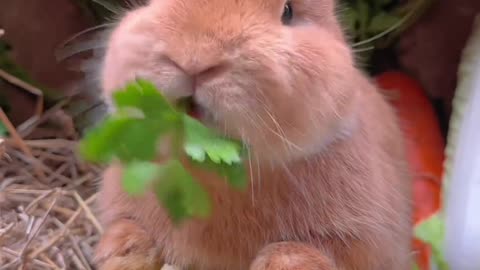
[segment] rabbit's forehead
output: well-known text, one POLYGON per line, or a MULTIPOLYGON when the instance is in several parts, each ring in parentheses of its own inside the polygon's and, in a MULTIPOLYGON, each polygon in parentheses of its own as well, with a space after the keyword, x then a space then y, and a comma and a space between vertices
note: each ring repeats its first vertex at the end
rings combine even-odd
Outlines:
MULTIPOLYGON (((162 3, 169 3, 168 6, 180 13, 196 14, 201 13, 212 16, 219 15, 225 15, 246 14, 268 12, 280 12, 287 0, 155 0, 158 1, 165 1, 162 3)), ((298 2, 302 2, 304 0, 297 0, 298 2)))
POLYGON ((227 41, 240 39, 244 40, 253 37, 266 36, 265 31, 275 36, 280 32, 284 32, 282 17, 286 3, 289 3, 294 15, 293 20, 300 23, 311 22, 315 25, 324 25, 328 27, 331 22, 335 25, 332 0, 152 0, 150 7, 146 8, 147 15, 150 19, 141 18, 139 23, 152 27, 151 32, 157 35, 171 38, 194 38, 198 37, 216 39, 227 41))
MULTIPOLYGON (((185 35, 201 35, 205 33, 220 34, 225 33, 234 34, 238 32, 244 32, 253 28, 258 29, 267 26, 273 27, 272 22, 280 25, 285 0, 154 0, 149 9, 147 6, 147 12, 152 21, 157 22, 158 30, 162 32, 182 33, 185 35)), ((144 20, 145 23, 150 20, 144 20)))
POLYGON ((260 20, 276 20, 282 15, 285 5, 289 3, 297 16, 306 16, 312 19, 322 17, 326 15, 332 15, 334 12, 335 0, 153 0, 153 6, 157 7, 158 14, 166 15, 169 17, 176 17, 180 20, 188 19, 191 23, 196 23, 200 21, 213 23, 229 21, 239 19, 244 23, 252 22, 260 20))

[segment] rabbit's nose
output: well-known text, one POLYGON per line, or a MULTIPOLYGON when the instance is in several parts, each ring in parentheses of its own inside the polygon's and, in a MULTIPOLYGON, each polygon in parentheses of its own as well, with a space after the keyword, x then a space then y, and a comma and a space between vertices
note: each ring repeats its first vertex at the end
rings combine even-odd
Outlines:
POLYGON ((225 72, 229 69, 229 65, 227 61, 214 57, 205 57, 206 55, 203 55, 204 57, 196 58, 191 57, 191 58, 176 59, 173 57, 169 57, 170 61, 186 74, 192 81, 194 90, 195 91, 202 85, 219 77, 225 72))
POLYGON ((185 72, 192 78, 194 90, 195 91, 203 84, 214 79, 219 77, 223 73, 226 71, 227 67, 225 63, 219 63, 219 64, 211 66, 207 66, 203 67, 197 71, 193 72, 189 70, 185 72))

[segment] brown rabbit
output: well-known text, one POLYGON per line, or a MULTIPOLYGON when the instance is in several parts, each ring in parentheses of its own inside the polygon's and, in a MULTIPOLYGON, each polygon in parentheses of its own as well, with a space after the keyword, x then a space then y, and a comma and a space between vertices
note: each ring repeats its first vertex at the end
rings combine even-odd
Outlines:
POLYGON ((153 193, 137 199, 127 196, 120 187, 121 167, 113 166, 106 171, 100 194, 101 218, 106 230, 96 252, 97 266, 102 270, 118 269, 122 270, 159 269, 164 262, 183 268, 222 270, 322 269, 367 270, 405 270, 411 267, 411 184, 404 157, 401 133, 393 111, 367 77, 355 67, 352 52, 347 43, 335 15, 335 2, 331 0, 153 0, 145 6, 129 12, 111 34, 102 71, 103 88, 107 99, 114 90, 138 76, 153 81, 173 100, 187 96, 193 96, 203 122, 233 137, 241 139, 251 146, 251 156, 249 160, 250 186, 247 192, 233 190, 223 180, 208 172, 191 169, 191 173, 206 186, 214 200, 213 215, 207 220, 192 220, 179 227, 174 227, 153 193))

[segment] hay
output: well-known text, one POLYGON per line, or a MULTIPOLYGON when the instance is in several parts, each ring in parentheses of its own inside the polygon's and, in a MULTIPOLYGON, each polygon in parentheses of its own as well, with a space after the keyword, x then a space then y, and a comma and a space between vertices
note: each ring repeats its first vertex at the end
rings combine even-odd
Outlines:
POLYGON ((101 168, 85 163, 79 159, 75 152, 76 144, 76 135, 72 129, 71 119, 61 110, 61 106, 57 106, 46 112, 39 118, 33 120, 14 131, 10 130, 10 138, 0 138, 0 269, 94 269, 92 262, 93 250, 103 230, 95 216, 96 211, 94 207, 97 185, 100 179, 101 168))

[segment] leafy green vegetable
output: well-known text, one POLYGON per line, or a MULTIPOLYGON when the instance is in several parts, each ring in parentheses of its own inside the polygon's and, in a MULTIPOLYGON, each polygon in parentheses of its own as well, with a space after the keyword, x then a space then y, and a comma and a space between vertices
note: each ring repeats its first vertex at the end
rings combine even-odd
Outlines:
POLYGON ((159 171, 161 180, 156 183, 155 190, 158 198, 167 208, 171 209, 171 217, 174 222, 178 222, 190 216, 203 217, 203 218, 208 217, 211 210, 211 203, 208 194, 202 186, 185 170, 180 162, 176 160, 171 160, 159 168, 159 171))
POLYGON ((122 184, 124 188, 129 194, 134 195, 143 195, 148 186, 160 175, 161 167, 157 164, 153 162, 137 161, 128 164, 123 174, 122 184))
POLYGON ((245 188, 247 182, 243 160, 242 143, 235 140, 224 138, 206 127, 202 123, 179 111, 168 102, 155 87, 152 83, 139 79, 114 94, 113 98, 117 111, 88 133, 80 144, 80 152, 84 158, 92 162, 105 163, 110 163, 116 160, 122 162, 125 168, 122 180, 122 186, 130 195, 143 195, 148 188, 153 188, 158 198, 168 210, 173 221, 179 222, 188 217, 207 217, 211 209, 210 201, 208 194, 198 182, 190 175, 179 160, 182 154, 186 154, 193 165, 216 172, 223 177, 235 188, 245 188), (154 161, 157 156, 158 143, 166 136, 174 137, 169 158, 165 163, 159 163, 154 161))
POLYGON ((134 159, 146 159, 153 158, 155 154, 154 146, 155 144, 155 138, 152 142, 152 133, 147 132, 146 135, 150 138, 142 138, 143 129, 144 125, 140 119, 136 123, 136 119, 122 116, 113 116, 105 121, 103 124, 87 134, 84 140, 81 144, 80 150, 83 157, 92 162, 105 163, 111 162, 113 158, 117 157, 124 161, 128 160, 130 157, 134 159))
POLYGON ((145 80, 139 79, 135 82, 126 86, 124 91, 118 91, 113 94, 113 96, 115 103, 118 108, 134 108, 143 112, 146 118, 154 119, 160 121, 164 119, 168 119, 167 121, 174 119, 177 115, 174 109, 164 97, 159 92, 153 84, 145 80))
POLYGON ((225 164, 226 163, 221 164, 215 163, 208 159, 202 162, 198 162, 194 161, 193 165, 215 172, 226 179, 232 187, 240 189, 245 189, 247 184, 245 180, 247 177, 245 169, 243 163, 235 163, 231 165, 225 164))
POLYGON ((179 125, 180 118, 177 112, 169 105, 167 101, 151 83, 141 80, 137 80, 136 83, 129 84, 123 91, 114 92, 113 98, 118 110, 115 114, 105 120, 102 125, 88 134, 83 144, 82 153, 88 160, 96 162, 110 162, 112 158, 116 157, 125 162, 136 160, 151 160, 155 158, 157 142, 160 136, 164 135, 174 128, 179 125))
POLYGON ((421 223, 415 227, 415 236, 419 239, 430 245, 432 250, 432 255, 434 260, 437 264, 440 270, 447 270, 448 267, 443 255, 443 245, 445 232, 444 223, 439 214, 437 213, 421 223))
POLYGON ((230 139, 220 138, 213 132, 196 120, 186 115, 184 116, 185 132, 185 137, 184 150, 193 160, 195 165, 217 172, 221 176, 225 177, 228 182, 234 187, 242 189, 246 187, 246 175, 242 161, 243 152, 241 143, 230 139))
POLYGON ((204 162, 207 155, 214 163, 221 163, 223 162, 229 165, 241 162, 240 152, 243 146, 238 142, 231 140, 220 138, 210 130, 204 126, 198 121, 188 116, 184 116, 185 132, 186 139, 185 146, 185 151, 195 160, 199 162, 204 162))

